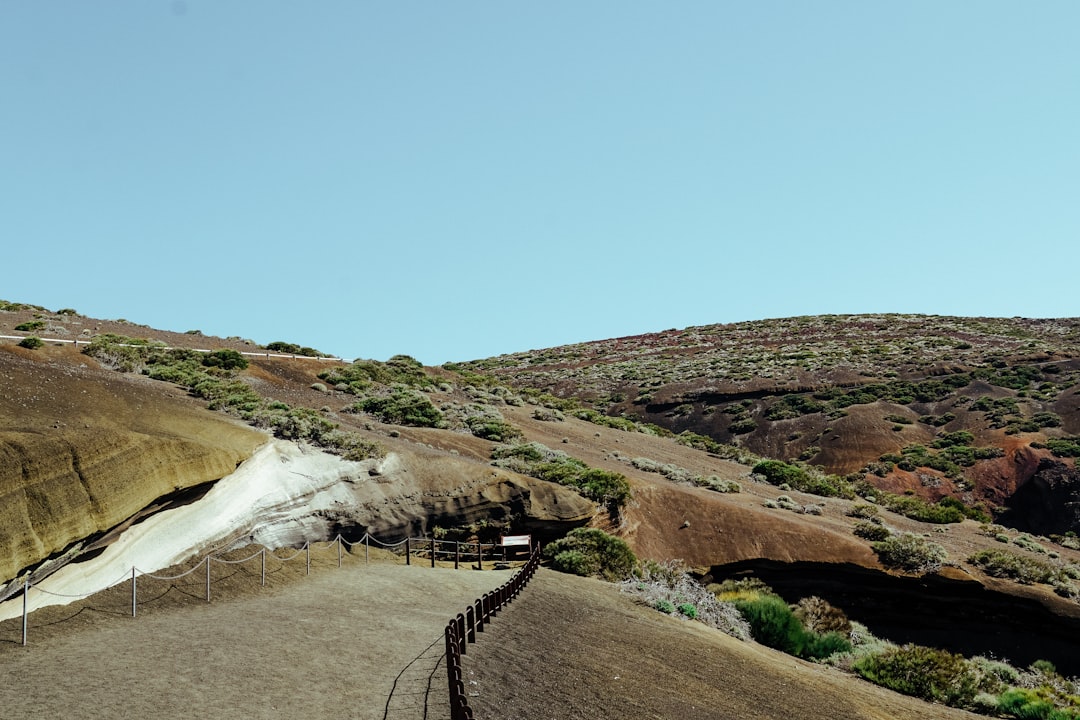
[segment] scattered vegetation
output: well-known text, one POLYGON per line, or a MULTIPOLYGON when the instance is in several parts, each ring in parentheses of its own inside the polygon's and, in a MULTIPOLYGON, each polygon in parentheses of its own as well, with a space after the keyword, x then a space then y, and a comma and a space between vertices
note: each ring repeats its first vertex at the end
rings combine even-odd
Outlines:
POLYGON ((777 460, 765 460, 756 464, 751 472, 776 486, 786 486, 797 491, 829 497, 855 498, 855 491, 851 484, 843 478, 823 473, 815 468, 808 467, 777 460))
POLYGON ((616 512, 629 500, 631 493, 629 483, 622 474, 601 469, 591 468, 585 463, 562 452, 553 450, 539 443, 533 442, 499 446, 494 449, 492 456, 495 465, 541 479, 573 487, 584 496, 604 505, 612 512, 616 512))
POLYGON ((183 349, 169 349, 146 340, 116 335, 98 335, 83 352, 107 366, 125 372, 139 372, 155 379, 174 383, 185 387, 193 396, 207 401, 209 408, 233 414, 258 427, 269 431, 279 438, 305 441, 351 460, 362 460, 383 455, 380 445, 355 433, 343 431, 317 411, 307 408, 294 408, 285 403, 264 398, 236 375, 248 366, 246 359, 235 351, 227 349, 204 353, 183 349))
POLYGON ((670 463, 661 463, 648 458, 639 457, 631 459, 631 463, 636 469, 660 474, 674 482, 704 487, 722 493, 737 493, 741 491, 741 486, 737 481, 722 479, 715 475, 711 475, 706 477, 670 463))
POLYGON ((22 339, 17 345, 21 347, 33 350, 37 349, 43 346, 44 342, 39 338, 35 336, 29 336, 22 339))

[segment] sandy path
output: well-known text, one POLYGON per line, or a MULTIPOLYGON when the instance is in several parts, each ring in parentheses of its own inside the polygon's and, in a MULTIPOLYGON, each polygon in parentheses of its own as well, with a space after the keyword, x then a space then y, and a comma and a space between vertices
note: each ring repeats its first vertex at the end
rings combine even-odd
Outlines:
POLYGON ((117 588, 78 605, 31 614, 30 646, 19 646, 21 625, 15 620, 0 624, 0 714, 4 717, 100 718, 423 718, 427 678, 434 673, 427 717, 448 717, 445 676, 441 662, 442 630, 448 619, 480 595, 506 581, 511 572, 459 570, 387 563, 364 564, 362 552, 358 558, 347 557, 343 569, 326 560, 303 578, 303 562, 275 573, 267 588, 258 588, 258 569, 238 571, 215 585, 213 603, 200 600, 204 579, 141 591, 139 596, 158 597, 139 606, 139 618, 130 618, 130 589, 117 588))

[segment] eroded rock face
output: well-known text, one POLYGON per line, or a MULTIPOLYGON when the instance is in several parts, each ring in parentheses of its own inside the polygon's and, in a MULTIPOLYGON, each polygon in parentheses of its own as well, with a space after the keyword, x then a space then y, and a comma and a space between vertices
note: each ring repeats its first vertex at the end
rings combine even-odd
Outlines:
MULTIPOLYGON (((394 452, 381 460, 349 464, 342 461, 328 466, 327 474, 308 491, 256 519, 246 540, 270 546, 297 546, 307 541, 331 539, 339 533, 355 542, 366 532, 389 543, 410 536, 429 535, 437 525, 445 528, 468 525, 481 520, 513 519, 518 527, 530 532, 554 531, 563 534, 568 528, 587 523, 597 510, 594 504, 566 487, 509 472, 463 458, 394 452), (341 471, 349 465, 357 466, 359 471, 341 471)), ((298 451, 287 444, 277 443, 278 451, 285 457, 298 451)), ((317 453, 308 447, 304 453, 317 453)))
POLYGON ((1007 501, 1008 510, 998 518, 1000 522, 1024 531, 1045 535, 1054 534, 1063 534, 1069 531, 1080 532, 1080 472, 1074 466, 1049 458, 1042 458, 1033 474, 1007 501))
POLYGON ((60 552, 72 544, 105 532, 131 517, 161 496, 229 475, 246 456, 240 449, 226 445, 213 447, 189 438, 158 436, 114 430, 99 430, 48 435, 37 433, 0 432, 0 581, 11 579, 22 569, 60 552))

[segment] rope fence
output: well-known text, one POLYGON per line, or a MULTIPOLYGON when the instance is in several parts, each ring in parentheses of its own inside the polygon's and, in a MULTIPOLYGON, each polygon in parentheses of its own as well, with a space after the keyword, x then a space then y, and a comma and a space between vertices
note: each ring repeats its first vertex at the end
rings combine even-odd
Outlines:
MULTIPOLYGON (((268 558, 283 564, 303 556, 305 561, 305 576, 311 573, 311 552, 314 545, 309 541, 290 555, 282 557, 272 550, 263 548, 243 558, 231 559, 219 556, 226 549, 219 549, 202 556, 194 566, 179 574, 161 575, 143 571, 134 566, 113 582, 86 593, 69 594, 51 591, 32 583, 29 578, 5 588, 2 600, 12 599, 21 591, 22 599, 22 620, 21 645, 28 646, 29 616, 29 600, 31 591, 54 597, 72 600, 84 599, 128 581, 131 586, 130 615, 136 618, 139 601, 139 579, 173 582, 193 575, 201 570, 205 572, 204 598, 207 603, 212 601, 213 565, 240 566, 259 559, 260 587, 266 586, 268 558)), ((408 537, 396 542, 384 542, 365 532, 364 536, 355 542, 348 541, 340 534, 317 550, 336 550, 337 568, 341 567, 343 553, 347 547, 350 555, 358 545, 364 545, 364 563, 370 563, 371 544, 399 555, 404 554, 405 565, 412 565, 414 560, 428 560, 431 567, 436 567, 438 561, 448 565, 452 560, 455 571, 463 564, 482 570, 486 558, 495 569, 507 569, 507 546, 495 543, 463 542, 422 537, 408 537)), ((533 562, 534 552, 528 562, 533 562)))
POLYGON ((461 658, 466 652, 468 643, 475 643, 477 633, 483 632, 485 625, 490 623, 497 613, 519 595, 535 573, 540 561, 540 549, 532 549, 529 560, 511 579, 495 590, 485 594, 468 606, 465 613, 458 613, 445 627, 444 634, 449 696, 451 711, 451 720, 474 720, 465 691, 461 658))

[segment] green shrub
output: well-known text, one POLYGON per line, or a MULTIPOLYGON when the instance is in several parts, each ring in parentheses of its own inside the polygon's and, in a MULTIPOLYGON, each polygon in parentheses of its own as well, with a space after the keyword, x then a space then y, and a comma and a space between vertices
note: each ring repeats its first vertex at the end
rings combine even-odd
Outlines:
POLYGON ((17 331, 28 332, 34 332, 46 327, 46 322, 39 320, 33 320, 16 325, 14 329, 17 331))
POLYGON ((899 533, 872 544, 873 548, 882 564, 889 568, 898 569, 908 572, 921 573, 936 571, 947 557, 943 547, 936 543, 930 542, 921 536, 910 533, 899 533))
POLYGON ((861 658, 854 663, 853 670, 867 680, 899 692, 927 700, 954 706, 965 706, 973 700, 977 691, 978 679, 973 669, 962 656, 941 650, 911 644, 861 658))
POLYGON ((879 508, 875 505, 861 503, 857 503, 850 508, 846 514, 851 517, 869 520, 878 516, 879 512, 879 508))
POLYGON ((680 613, 690 619, 695 619, 697 616, 697 607, 691 603, 682 603, 676 607, 680 613))
POLYGON ((307 347, 303 347, 297 344, 280 341, 276 341, 270 343, 265 346, 267 350, 277 353, 287 354, 311 357, 322 357, 326 355, 313 348, 307 347))
POLYGON ((393 388, 389 396, 374 396, 368 397, 355 404, 356 409, 375 415, 383 422, 390 424, 419 427, 437 427, 443 419, 441 413, 424 394, 403 386, 393 388))
POLYGON ((891 535, 891 531, 883 525, 867 521, 863 521, 855 524, 853 531, 855 535, 861 538, 872 541, 882 541, 886 539, 891 535))
POLYGON ((44 342, 39 338, 35 336, 29 336, 22 339, 17 345, 21 347, 33 350, 37 349, 43 346, 44 342))
POLYGON ((676 609, 675 605, 670 601, 666 599, 659 599, 654 604, 654 608, 667 614, 672 614, 676 609))
POLYGON ((248 361, 240 352, 230 349, 220 349, 204 355, 202 359, 202 365, 209 367, 213 367, 220 368, 224 370, 242 370, 248 368, 248 361))
POLYGON ((610 581, 617 581, 631 576, 637 567, 637 559, 632 551, 624 541, 595 528, 577 528, 562 538, 548 545, 544 550, 544 557, 552 562, 552 567, 563 572, 585 576, 597 576, 610 581))
POLYGON ((508 442, 522 437, 522 430, 501 418, 486 416, 475 416, 466 419, 466 424, 472 434, 477 437, 495 442, 508 442))
POLYGON ((1075 712, 1059 709, 1049 700, 1041 696, 1037 690, 1021 688, 1012 688, 1002 693, 998 698, 997 711, 1002 714, 1024 720, 1076 720, 1078 716, 1075 712))
POLYGON ((770 594, 762 594, 755 597, 734 600, 736 607, 750 625, 752 637, 758 642, 795 656, 810 659, 822 659, 834 653, 851 651, 851 643, 837 633, 818 634, 807 630, 791 608, 780 597, 770 594))

